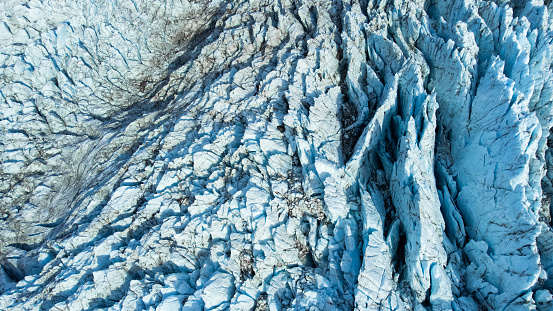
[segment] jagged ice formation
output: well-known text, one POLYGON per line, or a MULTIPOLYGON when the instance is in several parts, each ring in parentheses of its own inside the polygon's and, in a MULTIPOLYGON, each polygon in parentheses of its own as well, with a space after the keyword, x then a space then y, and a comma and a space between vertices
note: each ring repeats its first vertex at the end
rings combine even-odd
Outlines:
POLYGON ((553 234, 550 204, 553 193, 553 62, 553 3, 548 0, 311 0, 250 1, 124 0, 4 0, 0 5, 0 310, 493 310, 553 310, 553 234))

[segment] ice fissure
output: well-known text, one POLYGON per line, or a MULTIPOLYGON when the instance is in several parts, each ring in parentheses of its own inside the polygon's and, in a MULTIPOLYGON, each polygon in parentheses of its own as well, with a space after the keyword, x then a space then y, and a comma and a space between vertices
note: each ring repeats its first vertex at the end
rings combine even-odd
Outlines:
POLYGON ((551 1, 465 0, 285 0, 201 1, 105 0, 93 1, 5 0, 0 5, 0 310, 158 310, 550 310, 553 306, 553 235, 550 203, 553 192, 553 137, 553 5, 551 1))

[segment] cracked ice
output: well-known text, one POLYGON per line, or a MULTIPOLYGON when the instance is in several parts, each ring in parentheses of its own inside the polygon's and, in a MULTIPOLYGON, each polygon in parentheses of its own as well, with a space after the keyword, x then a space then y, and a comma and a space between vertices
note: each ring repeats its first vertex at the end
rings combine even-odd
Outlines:
POLYGON ((110 0, 8 0, 0 2, 0 309, 5 310, 449 310, 551 310, 553 306, 553 234, 550 204, 553 193, 553 102, 553 2, 546 0, 359 0, 198 1, 110 0))

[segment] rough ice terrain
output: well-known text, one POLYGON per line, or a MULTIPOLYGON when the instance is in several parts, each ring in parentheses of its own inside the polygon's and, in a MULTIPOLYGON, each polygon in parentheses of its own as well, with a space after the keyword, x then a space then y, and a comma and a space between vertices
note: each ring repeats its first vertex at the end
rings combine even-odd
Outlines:
POLYGON ((553 231, 550 204, 553 193, 553 53, 553 2, 549 0, 237 0, 4 0, 0 2, 0 310, 178 310, 453 310, 553 310, 553 231))

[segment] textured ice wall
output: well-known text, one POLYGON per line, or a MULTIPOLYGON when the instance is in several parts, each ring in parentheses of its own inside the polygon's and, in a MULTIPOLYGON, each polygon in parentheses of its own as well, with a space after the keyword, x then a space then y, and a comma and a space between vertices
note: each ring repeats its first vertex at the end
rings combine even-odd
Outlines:
POLYGON ((549 136, 553 121, 553 4, 548 0, 516 1, 488 0, 244 1, 8 0, 0 2, 0 309, 5 310, 439 310, 549 310, 553 307, 553 236, 550 203, 553 192, 553 158, 549 136))

